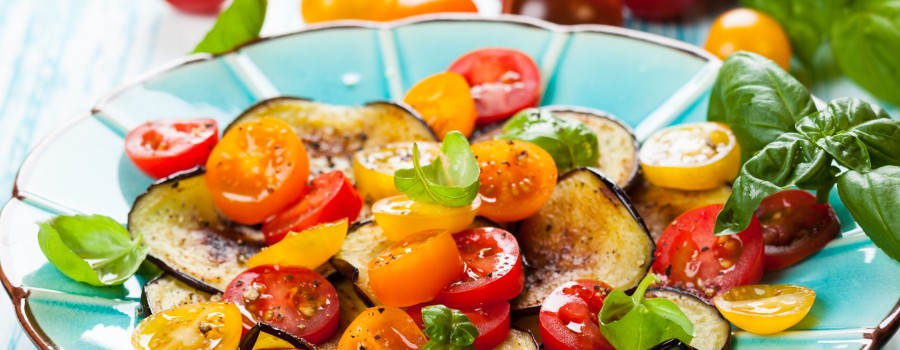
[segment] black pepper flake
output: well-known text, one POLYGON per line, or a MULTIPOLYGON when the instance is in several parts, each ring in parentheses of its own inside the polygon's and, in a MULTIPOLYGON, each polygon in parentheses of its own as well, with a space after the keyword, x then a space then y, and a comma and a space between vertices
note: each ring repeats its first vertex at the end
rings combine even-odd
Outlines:
POLYGON ((378 308, 377 310, 379 313, 380 314, 384 312, 385 308, 381 307, 383 308, 378 308))
POLYGON ((667 277, 671 275, 671 271, 672 265, 668 265, 665 270, 665 274, 667 277))

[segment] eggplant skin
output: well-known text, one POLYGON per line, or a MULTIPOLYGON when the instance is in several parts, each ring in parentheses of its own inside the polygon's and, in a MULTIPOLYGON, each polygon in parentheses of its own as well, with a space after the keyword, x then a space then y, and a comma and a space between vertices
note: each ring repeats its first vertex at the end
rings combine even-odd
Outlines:
POLYGON ((344 241, 340 250, 329 262, 346 278, 354 282, 356 289, 360 296, 367 304, 374 305, 379 304, 369 286, 367 268, 369 262, 373 260, 392 245, 378 225, 373 221, 362 222, 351 227, 344 241))
POLYGON ((668 287, 651 287, 645 293, 646 298, 665 298, 674 302, 694 325, 695 336, 689 345, 699 350, 708 350, 731 349, 731 328, 730 324, 713 305, 687 292, 668 287))
POLYGON ((642 178, 635 181, 635 185, 627 192, 632 200, 635 207, 647 225, 654 240, 658 240, 665 228, 676 218, 688 210, 707 205, 724 203, 730 195, 732 191, 730 186, 722 186, 715 189, 700 191, 688 191, 665 188, 656 186, 642 178))
POLYGON ((248 331, 241 340, 237 349, 240 350, 253 350, 260 333, 265 333, 276 337, 289 343, 297 349, 310 350, 316 350, 317 347, 303 339, 296 337, 285 331, 263 323, 258 323, 248 331))
POLYGON ((517 315, 536 313, 547 296, 561 284, 579 279, 597 279, 617 289, 627 289, 636 286, 646 274, 651 264, 655 245, 643 222, 622 190, 598 170, 590 168, 580 168, 572 171, 561 177, 550 199, 539 212, 521 222, 517 234, 526 266, 525 290, 511 304, 517 315))
POLYGON ((539 350, 539 346, 533 335, 530 331, 517 328, 511 328, 507 337, 504 341, 495 347, 494 350, 539 350))

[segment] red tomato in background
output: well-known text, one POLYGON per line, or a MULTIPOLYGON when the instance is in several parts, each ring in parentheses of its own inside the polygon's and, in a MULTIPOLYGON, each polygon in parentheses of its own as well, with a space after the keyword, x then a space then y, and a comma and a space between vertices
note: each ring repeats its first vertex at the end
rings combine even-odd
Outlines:
POLYGON ((816 203, 815 196, 808 192, 800 190, 786 190, 771 195, 763 200, 755 213, 762 226, 765 248, 764 263, 767 270, 783 268, 794 264, 819 251, 840 233, 840 223, 831 205, 816 203))
POLYGON ((683 14, 693 5, 694 0, 624 0, 625 4, 636 17, 649 20, 668 20, 683 14))
POLYGON ((690 291, 702 297, 711 298, 718 293, 739 285, 756 284, 762 278, 764 244, 762 234, 762 227, 757 219, 753 217, 747 229, 735 235, 715 236, 714 226, 717 215, 723 208, 723 204, 715 204, 693 209, 677 217, 665 230, 658 241, 652 271, 661 277, 662 284, 690 291))
POLYGON ((302 15, 307 23, 315 23, 336 20, 353 19, 379 21, 389 21, 422 14, 441 12, 477 12, 477 7, 472 0, 304 0, 301 4, 302 15))
POLYGON ((187 120, 157 120, 142 124, 129 132, 125 138, 125 151, 134 164, 143 172, 152 178, 161 178, 166 177, 176 172, 190 169, 204 164, 218 141, 217 121, 207 118, 187 120))
POLYGON ((243 315, 252 317, 251 323, 245 320, 245 330, 251 328, 253 323, 260 322, 268 324, 315 344, 328 340, 336 332, 339 322, 339 300, 335 289, 325 278, 313 271, 302 267, 286 267, 263 265, 245 271, 236 277, 227 287, 222 300, 234 303, 240 308, 243 315))
POLYGON ((484 125, 506 119, 522 109, 537 106, 539 101, 541 84, 540 72, 535 62, 528 55, 516 50, 500 48, 489 48, 473 51, 459 58, 450 65, 449 70, 464 76, 471 87, 472 96, 475 100, 478 113, 477 125, 484 125))
MULTIPOLYGON (((478 308, 470 309, 456 309, 466 315, 479 332, 479 336, 475 339, 473 346, 478 350, 488 350, 492 349, 504 341, 507 337, 510 330, 510 304, 506 301, 478 308)), ((423 304, 415 305, 408 308, 407 312, 421 329, 425 330, 425 325, 422 317, 422 313, 421 309, 426 306, 440 304, 440 303, 423 304)))
POLYGON ((181 11, 198 14, 214 14, 219 12, 224 1, 225 0, 165 0, 170 4, 177 9, 181 11))
POLYGON ((612 289, 606 284, 596 280, 585 279, 566 283, 554 290, 546 299, 541 307, 539 315, 539 326, 541 338, 544 344, 544 348, 550 350, 579 350, 583 349, 606 350, 614 349, 602 335, 599 326, 598 314, 602 308, 604 299, 612 289))
POLYGON ((517 241, 511 233, 498 228, 476 228, 457 233, 453 236, 465 264, 465 271, 459 280, 444 289, 435 299, 434 303, 447 305, 452 308, 473 308, 501 302, 505 302, 514 298, 522 291, 524 284, 524 276, 520 251, 517 241))
POLYGON ((539 18, 559 24, 582 24, 589 23, 621 26, 623 23, 622 4, 621 0, 507 0, 505 4, 504 12, 539 18))
POLYGON ((262 228, 267 245, 272 245, 280 241, 290 232, 299 232, 321 223, 331 222, 346 218, 352 224, 357 218, 363 206, 363 198, 346 177, 342 171, 333 171, 328 173, 322 174, 313 179, 308 193, 297 203, 265 221, 262 228))

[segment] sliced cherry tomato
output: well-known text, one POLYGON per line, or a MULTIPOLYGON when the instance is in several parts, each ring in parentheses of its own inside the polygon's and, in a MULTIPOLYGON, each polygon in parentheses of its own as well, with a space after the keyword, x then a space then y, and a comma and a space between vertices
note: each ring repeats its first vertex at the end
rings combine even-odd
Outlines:
POLYGON ((652 271, 661 277, 662 284, 693 292, 702 297, 711 298, 720 292, 737 286, 757 283, 761 280, 763 269, 763 247, 762 228, 755 216, 746 230, 734 235, 714 236, 714 226, 717 215, 723 208, 723 204, 714 204, 693 209, 676 218, 665 230, 657 243, 657 249, 654 254, 655 260, 652 266, 652 271))
POLYGON ((648 138, 641 147, 639 156, 644 175, 647 180, 657 186, 682 190, 706 190, 720 187, 736 178, 740 169, 741 161, 740 150, 735 136, 727 126, 720 123, 705 122, 675 126, 659 130, 648 138))
POLYGON ((816 294, 813 290, 805 287, 792 285, 748 285, 746 286, 738 286, 716 296, 713 300, 715 305, 726 319, 742 329, 752 333, 764 335, 776 333, 785 330, 798 323, 805 317, 810 310, 814 302, 816 294))
POLYGON ((766 270, 783 268, 794 264, 819 251, 840 233, 840 223, 831 205, 816 203, 815 196, 808 192, 800 190, 786 190, 771 195, 762 201, 755 214, 762 225, 765 245, 765 254, 764 261, 766 270))
POLYGON ((301 2, 302 12, 305 22, 312 23, 335 20, 352 19, 379 21, 389 21, 422 14, 440 12, 477 12, 477 8, 471 0, 343 0, 339 1, 327 0, 306 0, 301 2))
POLYGON ((321 343, 331 337, 337 329, 339 322, 339 301, 335 289, 326 279, 310 269, 299 267, 286 267, 265 265, 252 268, 238 275, 226 288, 223 299, 237 304, 245 316, 251 318, 250 322, 245 321, 245 329, 249 329, 253 323, 260 322, 268 324, 315 344, 321 343))
POLYGON ((428 342, 424 334, 409 315, 399 308, 388 306, 377 306, 365 310, 354 319, 340 339, 338 350, 389 350, 420 349, 428 342))
POLYGON ((261 251, 247 260, 247 266, 252 267, 264 265, 296 266, 314 269, 325 263, 333 256, 338 253, 346 237, 348 229, 348 220, 343 218, 338 221, 317 225, 300 232, 291 232, 281 241, 261 251), (302 250, 303 254, 296 254, 302 250))
POLYGON ((555 188, 558 175, 556 166, 551 155, 537 145, 520 140, 492 140, 474 144, 471 147, 480 167, 480 187, 479 192, 482 198, 482 204, 478 214, 496 222, 510 222, 524 219, 539 211, 549 199, 555 188))
POLYGON ((398 196, 385 198, 373 204, 372 209, 374 220, 383 230, 388 239, 392 241, 398 241, 416 233, 428 230, 440 230, 452 233, 462 231, 473 222, 481 204, 480 198, 476 197, 470 205, 463 207, 447 207, 440 205, 414 201, 404 194, 398 196))
POLYGON ((672 19, 686 12, 693 4, 695 0, 624 0, 625 4, 631 11, 637 17, 650 20, 665 20, 672 19))
POLYGON ((218 12, 225 0, 165 0, 178 10, 191 13, 202 14, 214 14, 218 12))
POLYGON ((453 236, 465 264, 465 271, 458 280, 444 289, 435 299, 435 303, 446 305, 453 308, 474 308, 506 301, 513 299, 521 292, 524 286, 524 275, 522 267, 522 260, 518 243, 513 235, 503 229, 495 228, 476 228, 457 233, 453 236))
POLYGON ((468 137, 474 129, 476 119, 478 115, 474 101, 469 86, 464 77, 454 72, 443 72, 428 77, 419 82, 408 91, 404 101, 420 113, 424 120, 441 140, 447 132, 456 130, 468 137))
POLYGON ((622 4, 621 0, 511 0, 504 1, 505 7, 504 12, 539 18, 561 24, 584 24, 589 23, 621 26, 623 23, 622 4))
POLYGON ((163 349, 236 349, 240 341, 241 333, 241 315, 239 309, 234 304, 219 302, 203 302, 194 304, 178 307, 154 314, 142 321, 135 329, 132 334, 131 340, 134 349, 148 350, 163 349))
POLYGON ((129 132, 125 138, 125 151, 134 164, 143 172, 152 178, 163 178, 180 171, 187 170, 206 163, 207 159, 218 141, 218 133, 217 122, 211 118, 187 120, 160 120, 144 123, 129 132))
POLYGON ((596 280, 585 279, 566 283, 554 290, 543 303, 539 315, 540 335, 546 349, 551 350, 614 349, 600 332, 598 315, 603 305, 604 299, 612 289, 604 283, 596 280))
MULTIPOLYGON (((493 349, 507 338, 510 330, 510 304, 506 301, 501 302, 473 309, 456 309, 465 314, 476 328, 479 334, 472 345, 478 350, 489 350, 493 349)), ((421 329, 425 330, 425 326, 422 316, 422 308, 431 305, 441 304, 439 303, 429 303, 409 307, 406 311, 421 329)))
MULTIPOLYGON (((413 168, 412 158, 413 142, 400 142, 372 148, 366 148, 355 153, 353 160, 353 170, 357 188, 366 200, 371 203, 384 198, 400 195, 394 185, 394 172, 400 169, 413 168)), ((440 144, 433 142, 415 142, 418 146, 421 164, 429 164, 440 155, 440 144)))
POLYGON ((315 177, 312 182, 308 194, 290 208, 270 218, 263 224, 262 228, 267 244, 272 245, 279 242, 290 232, 299 232, 318 224, 346 219, 350 222, 356 221, 363 206, 363 198, 341 171, 333 171, 315 177))
POLYGON ((244 224, 256 224, 277 213, 304 195, 309 174, 308 156, 302 142, 287 123, 279 119, 271 118, 263 118, 256 121, 245 122, 234 127, 226 133, 211 154, 207 162, 205 178, 213 200, 219 210, 233 221, 244 224))
POLYGON ((764 13, 746 8, 739 8, 727 12, 718 17, 712 25, 704 48, 724 60, 733 53, 740 51, 747 51, 757 53, 774 61, 784 69, 789 69, 792 51, 788 36, 776 20, 764 13))
POLYGON ((508 118, 517 112, 525 108, 537 106, 540 94, 541 82, 540 72, 536 64, 528 55, 516 50, 500 48, 491 48, 473 51, 459 58, 450 66, 449 71, 457 73, 463 76, 471 87, 471 93, 475 101, 478 113, 477 125, 485 125, 508 118))
POLYGON ((457 246, 451 235, 445 231, 426 231, 408 237, 396 243, 368 264, 369 284, 376 298, 384 305, 403 307, 430 301, 446 287, 457 279, 463 270, 463 263, 457 246))

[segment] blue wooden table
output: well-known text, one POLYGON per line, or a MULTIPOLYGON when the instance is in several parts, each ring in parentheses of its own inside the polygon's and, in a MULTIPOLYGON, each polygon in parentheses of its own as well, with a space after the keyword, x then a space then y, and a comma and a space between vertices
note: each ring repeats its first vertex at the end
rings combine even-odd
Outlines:
MULTIPOLYGON (((189 52, 213 23, 214 17, 186 15, 176 12, 161 0, 42 0, 36 1, 0 0, 0 193, 10 193, 16 172, 24 157, 34 144, 55 127, 87 111, 100 96, 144 71, 189 52)), ((708 0, 699 2, 698 6, 681 21, 668 23, 647 23, 630 19, 625 20, 627 27, 662 35, 700 45, 705 41, 709 26, 716 15, 735 5, 727 1, 708 0)), ((303 25, 299 15, 299 0, 270 0, 269 15, 263 30, 265 36, 301 29, 303 25)), ((0 348, 15 349, 31 349, 35 348, 19 327, 8 299, 0 296, 0 348)), ((841 96, 854 96, 871 99, 868 95, 846 79, 838 77, 822 81, 813 86, 813 92, 825 100, 841 96)), ((477 0, 486 16, 494 15, 500 11, 496 0, 477 0)), ((896 117, 899 110, 891 109, 896 117)))

